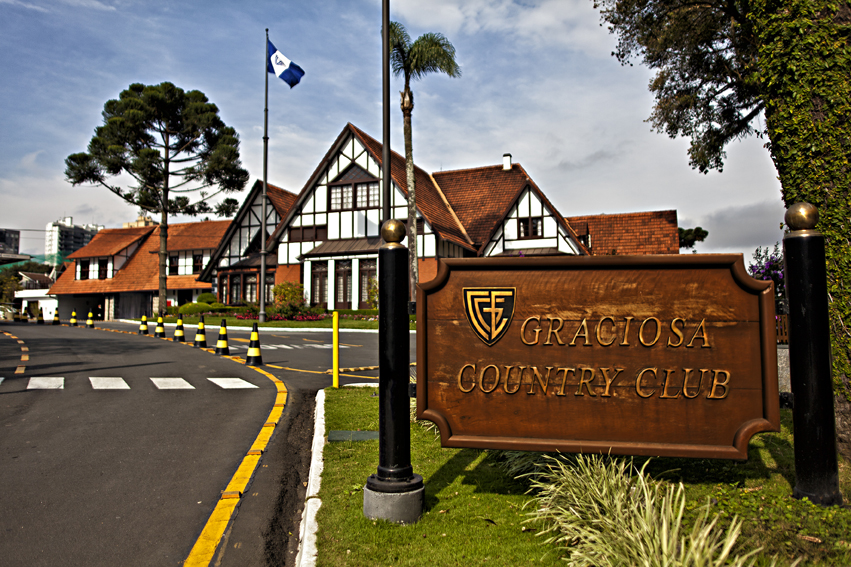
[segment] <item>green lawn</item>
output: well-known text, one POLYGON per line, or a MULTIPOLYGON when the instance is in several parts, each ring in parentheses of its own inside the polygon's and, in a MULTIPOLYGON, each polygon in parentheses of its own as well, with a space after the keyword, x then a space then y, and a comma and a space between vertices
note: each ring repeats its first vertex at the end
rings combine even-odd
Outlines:
MULTIPOLYGON (((426 494, 425 514, 414 526, 400 526, 364 519, 362 486, 378 464, 378 441, 330 443, 325 446, 325 467, 320 495, 323 503, 319 513, 318 565, 489 565, 560 564, 567 552, 554 544, 544 545, 536 533, 544 527, 528 522, 532 496, 526 493, 530 484, 509 478, 499 463, 501 453, 467 449, 442 449, 434 434, 417 424, 411 424, 413 470, 424 477, 426 494)), ((743 520, 742 532, 733 552, 742 554, 762 546, 756 565, 767 566, 775 555, 783 566, 801 557, 804 565, 851 565, 851 508, 824 508, 790 497, 795 482, 790 410, 781 410, 782 432, 756 435, 751 441, 748 462, 660 458, 651 459, 646 469, 655 479, 684 484, 687 497, 685 528, 689 527, 703 506, 709 501, 712 514, 719 514, 722 529, 736 516, 743 520)), ((375 389, 326 389, 326 430, 378 430, 378 397, 372 397, 375 389)), ((840 461, 840 487, 846 502, 851 502, 851 467, 840 461)), ((647 459, 636 459, 638 467, 647 459)))
MULTIPOLYGON (((317 535, 318 566, 346 566, 502 565, 559 564, 559 552, 553 548, 542 547, 532 527, 522 524, 526 514, 522 507, 527 500, 524 485, 507 477, 485 451, 469 449, 442 449, 433 433, 416 424, 411 424, 413 470, 425 478, 425 512, 419 523, 409 526, 398 526, 382 521, 374 522, 363 517, 363 486, 368 476, 376 471, 378 463, 378 441, 328 443, 324 450, 325 463, 320 494, 322 505, 318 514, 319 531, 317 535)), ((326 389, 326 430, 378 430, 378 399, 373 388, 326 389)))

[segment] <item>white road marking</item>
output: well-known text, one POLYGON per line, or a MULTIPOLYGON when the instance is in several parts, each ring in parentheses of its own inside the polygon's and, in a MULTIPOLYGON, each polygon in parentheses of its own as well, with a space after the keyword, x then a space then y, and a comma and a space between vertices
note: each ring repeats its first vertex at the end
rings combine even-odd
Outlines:
POLYGON ((0 377, 0 384, 2 384, 2 383, 5 379, 4 377, 0 377))
POLYGON ((194 387, 182 378, 174 377, 152 377, 150 379, 158 389, 162 390, 169 389, 195 389, 194 387))
POLYGON ((31 377, 28 383, 27 389, 64 389, 64 377, 31 377))
POLYGON ((125 390, 130 389, 129 385, 120 377, 89 377, 93 389, 110 390, 125 390))
POLYGON ((258 386, 239 378, 209 378, 207 379, 223 389, 239 389, 258 388, 258 386))

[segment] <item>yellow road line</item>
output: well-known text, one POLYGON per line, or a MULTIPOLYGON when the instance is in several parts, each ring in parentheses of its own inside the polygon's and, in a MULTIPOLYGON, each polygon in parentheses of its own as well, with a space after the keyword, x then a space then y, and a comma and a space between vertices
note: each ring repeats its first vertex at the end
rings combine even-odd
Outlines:
MULTIPOLYGON (((234 516, 236 509, 241 501, 241 496, 245 492, 255 473, 261 458, 274 432, 276 425, 279 421, 286 403, 288 394, 286 386, 281 380, 265 370, 254 367, 248 367, 267 377, 275 384, 277 393, 274 405, 266 421, 231 479, 184 563, 184 567, 197 566, 208 566, 212 560, 219 545, 234 516)), ((243 363, 238 357, 223 357, 243 363)))
POLYGON ((23 355, 21 355, 21 360, 22 362, 29 361, 29 355, 25 354, 23 355))
POLYGON ((232 338, 229 340, 240 342, 248 343, 251 341, 248 339, 236 338, 232 338))
POLYGON ((15 374, 23 374, 25 371, 26 366, 20 365, 22 366, 18 366, 15 371, 15 374))
POLYGON ((304 338, 303 339, 304 341, 320 343, 325 343, 325 341, 315 340, 304 338))

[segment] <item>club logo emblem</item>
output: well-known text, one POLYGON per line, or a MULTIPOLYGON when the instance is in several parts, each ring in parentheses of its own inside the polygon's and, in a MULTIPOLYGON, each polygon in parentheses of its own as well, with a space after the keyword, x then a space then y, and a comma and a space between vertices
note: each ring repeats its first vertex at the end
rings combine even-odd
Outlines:
POLYGON ((475 334, 488 346, 492 346, 501 339, 509 327, 514 311, 516 288, 462 288, 465 314, 475 334))

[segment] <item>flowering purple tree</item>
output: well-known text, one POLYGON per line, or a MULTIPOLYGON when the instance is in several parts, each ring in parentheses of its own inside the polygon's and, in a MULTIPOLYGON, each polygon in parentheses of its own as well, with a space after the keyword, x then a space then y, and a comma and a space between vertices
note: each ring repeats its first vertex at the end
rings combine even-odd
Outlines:
POLYGON ((762 280, 770 280, 774 282, 775 301, 779 304, 785 305, 786 294, 785 290, 784 267, 784 258, 779 243, 776 243, 772 251, 767 245, 765 248, 758 247, 753 254, 753 262, 749 264, 748 271, 755 279, 762 280))

